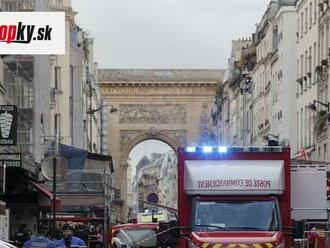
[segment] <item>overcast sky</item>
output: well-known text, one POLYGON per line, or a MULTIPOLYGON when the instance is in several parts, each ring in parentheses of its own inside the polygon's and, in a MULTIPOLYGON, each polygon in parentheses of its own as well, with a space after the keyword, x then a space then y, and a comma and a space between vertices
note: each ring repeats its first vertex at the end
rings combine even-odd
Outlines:
POLYGON ((73 9, 78 12, 76 23, 89 32, 95 39, 95 58, 101 68, 223 68, 227 68, 227 62, 230 52, 230 44, 231 40, 250 36, 255 30, 255 24, 259 22, 270 0, 92 0, 72 0, 73 9))

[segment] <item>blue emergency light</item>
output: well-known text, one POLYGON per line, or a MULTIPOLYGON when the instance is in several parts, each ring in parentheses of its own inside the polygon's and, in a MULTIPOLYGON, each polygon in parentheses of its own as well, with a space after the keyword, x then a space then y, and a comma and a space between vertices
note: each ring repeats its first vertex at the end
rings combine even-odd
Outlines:
POLYGON ((197 148, 192 146, 188 147, 186 147, 186 152, 191 153, 192 153, 196 152, 197 148))
POLYGON ((227 153, 227 147, 223 146, 219 146, 221 147, 218 147, 218 152, 221 153, 227 153))
POLYGON ((206 153, 211 153, 213 149, 213 147, 211 146, 204 146, 202 149, 203 152, 206 153))

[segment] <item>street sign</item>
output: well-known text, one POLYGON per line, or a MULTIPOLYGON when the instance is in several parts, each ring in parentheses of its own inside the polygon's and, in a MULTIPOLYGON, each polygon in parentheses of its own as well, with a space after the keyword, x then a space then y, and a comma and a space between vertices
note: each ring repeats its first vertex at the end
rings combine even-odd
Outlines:
POLYGON ((17 145, 17 107, 14 105, 0 105, 0 146, 13 146, 17 145))
POLYGON ((11 167, 15 167, 20 168, 22 165, 22 161, 21 154, 19 153, 0 153, 0 195, 1 195, 5 194, 6 190, 6 168, 11 167))
POLYGON ((151 203, 158 203, 158 201, 159 199, 157 194, 155 193, 150 193, 147 198, 147 201, 151 203))
POLYGON ((19 153, 0 153, 0 167, 21 167, 22 165, 22 161, 21 154, 19 153))

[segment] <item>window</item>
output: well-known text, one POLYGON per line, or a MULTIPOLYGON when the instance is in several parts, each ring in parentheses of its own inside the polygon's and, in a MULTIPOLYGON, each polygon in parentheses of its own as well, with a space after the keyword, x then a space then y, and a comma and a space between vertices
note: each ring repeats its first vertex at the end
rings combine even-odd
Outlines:
POLYGON ((274 200, 262 200, 258 201, 240 200, 204 201, 195 200, 193 204, 192 218, 193 230, 198 231, 221 231, 225 230, 232 231, 251 231, 255 230, 264 231, 276 231, 280 229, 279 222, 278 203, 274 200), (252 213, 247 216, 246 213, 252 213))
POLYGON ((319 43, 320 49, 320 58, 319 56, 320 62, 324 57, 324 33, 322 28, 320 31, 320 45, 319 43))
POLYGON ((61 122, 60 124, 61 120, 61 115, 59 114, 55 114, 54 119, 54 132, 55 136, 59 135, 60 134, 60 130, 61 122))
POLYGON ((320 40, 317 45, 317 63, 321 61, 321 57, 320 44, 320 40))
POLYGON ((316 81, 316 74, 315 72, 316 62, 317 64, 316 60, 317 56, 316 55, 316 42, 314 42, 313 47, 313 68, 315 68, 311 71, 313 74, 313 83, 317 82, 316 81))
POLYGON ((296 111, 296 121, 297 125, 296 134, 296 148, 298 149, 296 149, 298 152, 299 148, 299 136, 300 132, 298 131, 300 131, 299 118, 299 111, 296 111))
POLYGON ((308 8, 305 8, 305 33, 307 33, 308 29, 308 8))
POLYGON ((301 27, 301 31, 300 34, 301 32, 301 37, 303 37, 304 27, 304 22, 303 24, 304 20, 304 14, 302 11, 301 16, 301 22, 300 23, 301 27))
MULTIPOLYGON (((297 80, 299 80, 300 70, 299 59, 297 59, 297 71, 296 69, 297 76, 297 80)), ((297 91, 296 92, 298 97, 299 91, 299 83, 297 82, 296 86, 297 84, 297 91)))
POLYGON ((324 57, 325 58, 327 58, 328 47, 329 41, 329 23, 327 23, 325 30, 325 40, 324 47, 325 45, 324 50, 324 54, 325 52, 324 57))
POLYGON ((307 112, 308 114, 308 109, 305 105, 304 114, 304 126, 305 130, 304 141, 304 147, 307 147, 309 134, 310 131, 308 127, 309 127, 308 123, 307 112))
POLYGON ((69 134, 70 132, 71 142, 73 146, 73 137, 72 139, 73 131, 73 111, 74 107, 73 105, 74 101, 73 97, 73 93, 74 75, 74 68, 71 64, 70 67, 70 88, 69 105, 69 119, 70 127, 69 134))
POLYGON ((299 41, 299 33, 300 29, 299 31, 300 25, 300 20, 298 16, 297 21, 297 30, 296 34, 297 38, 297 41, 299 41))
MULTIPOLYGON (((300 68, 301 66, 300 71, 300 79, 303 80, 304 70, 303 72, 304 68, 304 56, 302 53, 300 61, 300 68)), ((301 88, 300 92, 302 95, 303 91, 303 81, 300 81, 300 88, 301 88)))
POLYGON ((327 155, 326 157, 327 153, 327 146, 325 142, 324 146, 323 157, 323 161, 327 161, 327 155))
POLYGON ((317 15, 317 0, 314 0, 314 25, 316 23, 317 15))
POLYGON ((306 73, 307 75, 308 69, 308 54, 306 49, 305 54, 305 68, 304 79, 304 83, 305 87, 304 90, 307 90, 307 85, 308 79, 306 73))
POLYGON ((309 28, 313 27, 312 26, 312 14, 313 16, 312 9, 312 2, 310 2, 309 11, 309 28))
POLYGON ((308 64, 308 75, 309 73, 308 78, 309 86, 311 86, 311 82, 312 80, 311 76, 312 66, 312 48, 310 45, 309 49, 308 64))
POLYGON ((57 66, 55 68, 54 74, 55 72, 55 80, 54 85, 56 90, 60 90, 61 88, 61 67, 57 66))
POLYGON ((310 147, 312 143, 311 144, 312 140, 312 132, 313 128, 312 123, 311 112, 307 107, 307 111, 306 113, 308 116, 308 146, 310 147))
POLYGON ((304 125, 303 112, 303 108, 301 108, 300 113, 300 147, 303 148, 304 146, 303 140, 304 134, 303 132, 304 128, 303 123, 304 125))

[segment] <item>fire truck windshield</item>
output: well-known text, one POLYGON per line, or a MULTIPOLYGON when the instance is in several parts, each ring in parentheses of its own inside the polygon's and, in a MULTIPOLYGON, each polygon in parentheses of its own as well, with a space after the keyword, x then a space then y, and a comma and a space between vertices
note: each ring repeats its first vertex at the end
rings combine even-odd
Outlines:
POLYGON ((270 231, 276 231, 280 230, 280 224, 278 208, 276 200, 257 201, 245 200, 207 201, 199 200, 195 200, 194 205, 194 209, 192 219, 193 229, 196 231, 270 231))

